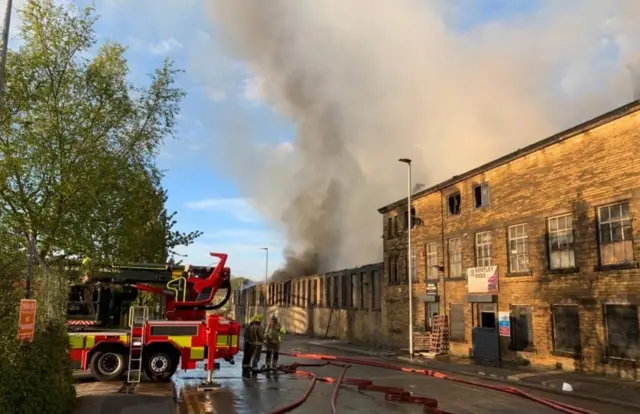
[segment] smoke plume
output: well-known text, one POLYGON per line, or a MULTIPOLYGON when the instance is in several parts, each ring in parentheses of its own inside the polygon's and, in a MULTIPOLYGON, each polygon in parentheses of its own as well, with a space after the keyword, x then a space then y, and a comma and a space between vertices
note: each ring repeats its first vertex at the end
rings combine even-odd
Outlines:
POLYGON ((231 57, 246 61, 253 69, 261 98, 297 126, 293 145, 283 144, 276 148, 258 145, 262 138, 259 125, 250 125, 242 109, 234 112, 220 162, 268 219, 284 227, 288 240, 286 265, 274 277, 299 276, 381 261, 382 220, 376 209, 406 195, 406 166, 397 162, 398 158, 412 158, 414 180, 431 185, 631 100, 634 94, 628 68, 640 51, 640 4, 637 0, 545 1, 539 10, 481 24, 472 24, 481 2, 466 0, 268 0, 209 0, 210 12, 231 57))

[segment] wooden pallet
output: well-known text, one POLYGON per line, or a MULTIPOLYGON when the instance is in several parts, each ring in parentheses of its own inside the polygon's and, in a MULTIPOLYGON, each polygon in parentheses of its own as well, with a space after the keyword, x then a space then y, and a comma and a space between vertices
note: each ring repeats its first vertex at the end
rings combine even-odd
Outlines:
POLYGON ((414 352, 418 352, 427 351, 427 353, 430 349, 431 339, 431 332, 414 332, 413 337, 413 342, 414 352))

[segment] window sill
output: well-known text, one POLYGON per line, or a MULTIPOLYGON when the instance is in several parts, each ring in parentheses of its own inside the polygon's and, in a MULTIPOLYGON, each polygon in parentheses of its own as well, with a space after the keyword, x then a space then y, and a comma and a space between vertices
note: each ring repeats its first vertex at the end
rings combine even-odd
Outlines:
POLYGON ((578 267, 573 267, 569 268, 559 268, 547 269, 546 274, 549 275, 566 275, 579 273, 579 271, 580 271, 578 267))
POLYGON ((604 265, 600 265, 594 266, 594 271, 604 271, 621 270, 625 270, 636 269, 640 268, 640 262, 637 261, 633 262, 616 264, 604 265))
POLYGON ((459 339, 449 338, 449 342, 452 343, 464 344, 467 343, 466 339, 459 339))
POLYGON ((534 347, 527 347, 523 349, 517 349, 511 345, 510 344, 507 348, 508 350, 516 352, 535 353, 537 353, 537 349, 534 347))
POLYGON ((466 280, 466 277, 464 276, 458 276, 454 277, 448 277, 444 280, 447 281, 462 281, 466 280))
POLYGON ((528 270, 530 271, 516 272, 510 272, 506 273, 505 277, 515 277, 532 276, 533 274, 532 270, 528 270))
POLYGON ((461 216, 461 213, 451 214, 450 212, 447 217, 449 219, 455 219, 461 216))
POLYGON ((568 351, 553 351, 550 353, 554 356, 568 358, 576 359, 577 360, 582 359, 582 354, 568 351))

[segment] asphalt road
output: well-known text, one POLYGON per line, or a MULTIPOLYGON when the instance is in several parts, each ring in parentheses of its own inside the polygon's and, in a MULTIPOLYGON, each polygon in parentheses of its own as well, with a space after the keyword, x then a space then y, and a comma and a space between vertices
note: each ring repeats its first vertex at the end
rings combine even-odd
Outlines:
MULTIPOLYGON (((211 392, 194 392, 195 388, 207 377, 203 369, 177 373, 173 382, 178 393, 184 391, 186 398, 178 402, 178 413, 264 414, 301 398, 311 381, 291 374, 266 375, 262 374, 249 378, 242 378, 240 366, 241 353, 233 366, 223 362, 220 370, 215 372, 215 381, 219 383, 219 389, 211 392)), ((558 411, 518 396, 415 374, 404 373, 397 371, 354 365, 347 370, 346 377, 371 379, 376 385, 386 385, 403 388, 417 395, 437 399, 439 408, 455 414, 489 413, 502 414, 517 413, 537 414, 558 413, 558 411)), ((81 396, 77 414, 172 414, 177 412, 172 396, 174 391, 171 384, 141 383, 132 395, 117 393, 122 384, 88 383, 79 385, 81 396)), ((351 386, 345 386, 340 391, 337 407, 338 413, 423 413, 423 407, 419 405, 384 401, 384 394, 372 392, 361 392, 351 386)), ((331 413, 331 399, 335 384, 318 383, 306 403, 292 412, 299 414, 320 414, 331 413)), ((586 401, 573 397, 523 389, 527 393, 581 407, 603 414, 632 414, 632 411, 613 406, 586 401)), ((336 352, 291 340, 283 346, 283 351, 340 355, 358 358, 362 357, 336 352)), ((320 376, 340 377, 342 368, 328 366, 319 368, 304 368, 320 376)), ((297 360, 282 355, 279 362, 283 364, 317 362, 297 360)), ((472 380, 496 386, 499 382, 472 380)))

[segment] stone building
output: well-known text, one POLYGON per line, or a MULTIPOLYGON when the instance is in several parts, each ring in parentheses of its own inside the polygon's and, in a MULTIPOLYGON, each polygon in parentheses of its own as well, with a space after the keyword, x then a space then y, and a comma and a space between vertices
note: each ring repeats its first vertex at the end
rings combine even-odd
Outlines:
MULTIPOLYGON (((414 325, 416 330, 429 330, 432 313, 448 315, 450 330, 450 352, 490 361, 513 360, 580 370, 614 372, 624 376, 638 376, 635 361, 640 360, 638 309, 640 302, 640 224, 636 219, 640 211, 640 100, 617 109, 415 194, 411 210, 413 218, 412 241, 415 263, 413 278, 414 325)), ((408 302, 406 241, 407 203, 405 198, 381 208, 384 230, 384 266, 383 297, 381 306, 383 329, 388 343, 406 348, 408 343, 408 302)))

